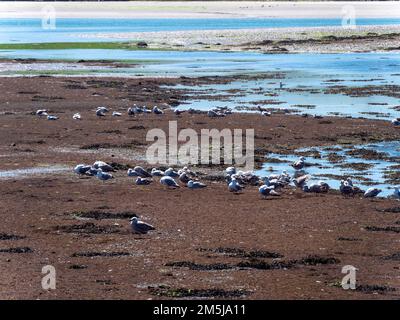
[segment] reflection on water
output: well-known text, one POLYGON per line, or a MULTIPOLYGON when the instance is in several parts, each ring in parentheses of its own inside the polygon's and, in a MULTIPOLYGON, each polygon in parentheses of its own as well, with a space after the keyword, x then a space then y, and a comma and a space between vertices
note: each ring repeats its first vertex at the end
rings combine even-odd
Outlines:
POLYGON ((70 168, 65 166, 61 166, 55 165, 56 166, 42 167, 38 167, 28 168, 9 170, 0 170, 0 178, 1 180, 5 179, 22 178, 34 175, 48 174, 55 173, 59 173, 69 171, 72 169, 70 168))
POLYGON ((354 183, 364 189, 372 186, 381 188, 384 191, 379 195, 386 196, 393 194, 393 186, 400 183, 400 141, 393 141, 373 144, 353 146, 336 146, 304 148, 296 150, 294 155, 267 154, 268 161, 264 163, 262 169, 255 172, 262 176, 266 176, 272 173, 280 173, 285 169, 289 174, 294 175, 295 171, 291 166, 292 162, 298 159, 299 155, 305 155, 308 166, 305 169, 305 173, 311 175, 311 179, 309 183, 316 182, 320 180, 326 181, 332 188, 339 189, 340 184, 340 180, 351 177, 354 183))

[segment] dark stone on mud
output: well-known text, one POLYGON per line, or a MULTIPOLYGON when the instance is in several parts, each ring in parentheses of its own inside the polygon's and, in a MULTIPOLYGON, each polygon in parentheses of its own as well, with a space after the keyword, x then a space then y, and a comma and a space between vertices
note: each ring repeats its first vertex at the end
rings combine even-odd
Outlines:
POLYGON ((139 42, 135 45, 138 45, 136 46, 140 48, 144 48, 148 47, 148 44, 146 42, 142 41, 139 42))
POLYGON ((0 253, 11 253, 15 254, 26 253, 31 253, 34 251, 31 248, 27 247, 18 247, 14 248, 0 249, 0 253))

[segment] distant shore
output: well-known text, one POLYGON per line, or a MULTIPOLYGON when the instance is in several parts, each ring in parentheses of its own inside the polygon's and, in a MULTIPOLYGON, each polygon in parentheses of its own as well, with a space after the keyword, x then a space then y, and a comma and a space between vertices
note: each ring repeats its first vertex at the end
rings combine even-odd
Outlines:
POLYGON ((400 3, 395 1, 381 2, 365 2, 361 1, 353 2, 287 2, 263 1, 259 2, 253 1, 214 1, 210 2, 200 1, 134 1, 130 2, 87 2, 83 3, 67 2, 0 2, 0 18, 41 18, 43 15, 41 10, 48 5, 56 9, 56 16, 60 18, 340 18, 344 15, 343 10, 345 6, 353 6, 356 18, 395 18, 400 17, 400 3))

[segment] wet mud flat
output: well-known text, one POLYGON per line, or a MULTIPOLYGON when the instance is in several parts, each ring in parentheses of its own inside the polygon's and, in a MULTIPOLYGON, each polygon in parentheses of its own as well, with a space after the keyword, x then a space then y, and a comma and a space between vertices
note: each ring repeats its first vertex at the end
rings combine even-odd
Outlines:
POLYGON ((0 243, 1 299, 15 299, 108 298, 113 299, 230 298, 241 299, 286 298, 309 299, 398 299, 400 288, 398 282, 398 241, 399 201, 387 199, 363 199, 358 196, 346 198, 334 191, 324 194, 308 194, 286 187, 279 198, 261 200, 256 187, 249 186, 240 194, 229 193, 223 181, 213 177, 221 174, 222 166, 192 167, 208 185, 207 189, 194 191, 183 187, 178 190, 166 190, 156 180, 150 186, 137 186, 126 174, 127 168, 140 164, 149 169, 143 155, 147 145, 145 138, 148 129, 160 128, 168 132, 168 120, 176 120, 179 128, 192 128, 198 131, 203 128, 254 128, 256 153, 261 165, 267 152, 290 153, 301 147, 336 144, 344 139, 350 143, 370 142, 399 139, 399 130, 386 121, 327 117, 323 119, 280 114, 264 117, 257 114, 234 114, 221 118, 210 118, 204 113, 185 113, 178 117, 168 108, 162 116, 148 115, 96 118, 93 110, 100 105, 123 111, 134 102, 148 105, 180 102, 178 93, 158 86, 176 81, 172 79, 131 79, 127 80, 79 78, 73 84, 88 87, 80 90, 67 87, 71 78, 36 78, 0 79, 0 85, 5 93, 1 96, 0 139, 1 170, 58 165, 70 167, 70 171, 9 178, 0 181, 1 213, 0 243), (93 163, 97 158, 115 164, 114 180, 105 182, 75 175, 71 169, 78 163, 93 163), (360 290, 346 291, 340 287, 342 265, 357 266, 360 290), (58 274, 56 291, 41 290, 41 268, 48 264, 55 265, 58 274), (155 225, 156 230, 148 235, 132 235, 129 229, 129 217, 138 216, 155 225), (47 108, 61 117, 56 121, 47 121, 30 114, 40 107, 47 108), (56 101, 32 102, 32 94, 18 94, 21 91, 64 98, 56 101), (83 120, 72 120, 73 112, 81 112, 83 120), (153 94, 141 95, 144 87, 154 90, 153 94))

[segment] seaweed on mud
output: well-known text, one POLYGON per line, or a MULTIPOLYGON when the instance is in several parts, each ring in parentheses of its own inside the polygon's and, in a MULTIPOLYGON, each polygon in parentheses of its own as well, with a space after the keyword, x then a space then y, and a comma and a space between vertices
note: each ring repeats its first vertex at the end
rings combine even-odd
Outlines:
POLYGON ((72 257, 115 257, 124 256, 128 256, 131 254, 128 252, 94 252, 88 251, 90 252, 81 252, 72 254, 72 257))
POLYGON ((400 213, 400 207, 390 207, 392 208, 376 209, 378 212, 389 213, 400 213))
POLYGON ((142 125, 137 125, 129 127, 128 126, 128 130, 145 130, 146 128, 142 125))
POLYGON ((69 269, 78 270, 87 269, 88 267, 87 265, 83 265, 75 264, 73 265, 72 265, 68 267, 69 269))
POLYGON ((355 163, 344 163, 336 166, 346 170, 348 168, 353 169, 357 171, 364 171, 369 169, 373 167, 374 165, 372 164, 359 162, 357 163, 353 162, 355 163))
POLYGON ((241 261, 236 265, 240 268, 247 268, 265 270, 266 270, 287 269, 295 267, 295 263, 293 262, 282 262, 274 261, 270 263, 265 262, 264 260, 255 259, 251 259, 247 261, 241 261))
POLYGON ((222 182, 225 181, 225 176, 223 175, 217 174, 213 174, 215 175, 206 175, 202 177, 203 180, 212 181, 222 182))
POLYGON ((132 140, 131 142, 119 144, 105 143, 95 143, 81 146, 80 149, 85 150, 89 150, 108 149, 129 148, 133 148, 136 146, 143 146, 144 144, 145 143, 136 140, 132 140))
POLYGON ((343 162, 345 159, 345 157, 336 153, 332 152, 330 153, 326 156, 326 157, 329 162, 334 163, 343 162))
POLYGON ((116 170, 121 170, 125 171, 131 168, 132 168, 134 167, 128 164, 122 164, 115 162, 111 162, 110 164, 113 169, 116 170))
POLYGON ((170 262, 165 264, 165 266, 174 267, 181 267, 188 268, 191 270, 206 271, 219 270, 223 270, 232 269, 235 267, 234 266, 227 264, 220 263, 208 264, 200 264, 188 261, 180 261, 178 262, 170 262))
POLYGON ((199 248, 198 251, 205 251, 223 254, 229 255, 227 256, 231 257, 252 258, 271 258, 275 259, 278 258, 282 258, 283 256, 282 254, 268 251, 260 250, 246 251, 242 249, 237 248, 221 247, 220 247, 215 249, 199 248))
POLYGON ((368 226, 365 229, 368 231, 386 232, 389 232, 400 233, 400 227, 390 226, 386 227, 368 226))
POLYGON ((117 213, 92 210, 93 211, 82 211, 74 212, 71 214, 77 217, 93 219, 97 220, 110 219, 118 219, 127 220, 132 218, 133 217, 139 217, 136 213, 129 211, 117 213))
POLYGON ((93 223, 86 223, 84 224, 76 225, 56 226, 55 229, 62 232, 67 233, 88 234, 103 234, 118 233, 119 231, 119 227, 117 226, 100 226, 93 223))
POLYGON ((31 253, 34 251, 31 248, 27 247, 16 247, 14 248, 0 249, 0 253, 11 253, 16 254, 27 253, 31 253))
POLYGON ((382 259, 387 260, 391 260, 400 261, 400 252, 387 256, 386 256, 382 259))
POLYGON ((359 291, 365 293, 380 292, 378 293, 391 292, 396 291, 396 289, 388 286, 375 285, 371 285, 365 284, 367 285, 359 285, 356 287, 356 291, 359 291))
POLYGON ((336 258, 332 257, 324 257, 316 255, 310 255, 306 257, 299 260, 294 260, 293 262, 297 263, 295 264, 307 265, 311 265, 313 266, 323 264, 333 264, 340 263, 340 260, 336 258))
POLYGON ((379 152, 375 150, 374 150, 362 148, 358 149, 354 149, 348 150, 345 153, 350 156, 357 158, 360 158, 368 160, 384 160, 387 158, 388 154, 384 152, 379 152))
POLYGON ((163 286, 153 287, 149 286, 148 289, 150 294, 158 296, 163 296, 173 298, 193 297, 212 298, 210 297, 227 298, 242 297, 250 294, 250 292, 243 290, 226 290, 214 288, 212 289, 199 289, 177 288, 172 288, 168 286, 163 286))
POLYGON ((362 241, 362 239, 350 237, 340 237, 336 239, 339 241, 362 241))
POLYGON ((400 171, 386 171, 383 176, 384 178, 386 183, 391 184, 396 184, 400 183, 400 171))
POLYGON ((20 236, 12 234, 0 233, 0 240, 19 240, 24 239, 27 237, 25 236, 20 236))

